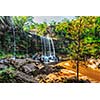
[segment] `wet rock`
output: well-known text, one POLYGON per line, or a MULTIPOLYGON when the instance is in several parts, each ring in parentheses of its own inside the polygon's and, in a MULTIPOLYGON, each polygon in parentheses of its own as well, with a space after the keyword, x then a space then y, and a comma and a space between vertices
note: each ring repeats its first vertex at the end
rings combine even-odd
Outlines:
POLYGON ((29 63, 35 63, 36 61, 30 58, 26 58, 26 62, 29 63))
POLYGON ((7 68, 9 66, 3 65, 5 64, 0 64, 0 70, 7 68))
POLYGON ((38 69, 34 63, 30 63, 32 64, 27 64, 23 66, 22 67, 23 71, 28 74, 32 72, 35 72, 37 69, 38 71, 38 69))
POLYGON ((0 64, 3 64, 5 62, 2 60, 0 60, 0 64))
POLYGON ((44 67, 46 66, 41 63, 39 63, 39 64, 35 66, 39 69, 45 68, 44 67))
POLYGON ((17 68, 26 64, 26 59, 16 59, 14 63, 15 63, 15 65, 17 68))
POLYGON ((14 60, 10 60, 10 64, 14 65, 17 69, 18 68, 25 65, 26 64, 34 62, 32 59, 18 59, 14 60))
POLYGON ((20 71, 16 71, 15 76, 18 81, 19 79, 19 82, 34 82, 33 77, 33 76, 28 75, 20 71))
POLYGON ((7 59, 1 59, 0 62, 0 64, 8 64, 9 62, 9 60, 7 59))
POLYGON ((59 68, 59 66, 52 67, 49 65, 50 66, 46 66, 39 70, 40 73, 43 74, 47 74, 48 75, 50 73, 57 72, 61 70, 63 68, 59 68))
POLYGON ((45 74, 43 75, 44 74, 40 74, 35 77, 35 82, 39 83, 43 83, 45 81, 46 75, 45 74))

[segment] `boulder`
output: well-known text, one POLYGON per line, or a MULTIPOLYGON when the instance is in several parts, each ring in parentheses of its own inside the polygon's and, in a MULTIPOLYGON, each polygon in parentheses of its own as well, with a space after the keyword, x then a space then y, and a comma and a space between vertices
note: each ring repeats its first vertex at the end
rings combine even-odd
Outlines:
POLYGON ((29 63, 33 63, 35 61, 29 58, 25 58, 27 59, 22 59, 10 60, 11 65, 12 64, 17 68, 18 68, 25 65, 29 63))
POLYGON ((98 59, 88 59, 88 61, 87 66, 94 69, 97 68, 99 68, 100 60, 98 59))
POLYGON ((9 66, 3 65, 5 64, 0 64, 0 70, 7 68, 9 66))
POLYGON ((28 75, 20 71, 16 71, 15 74, 15 78, 21 82, 31 82, 29 83, 34 82, 33 77, 33 76, 28 75))
POLYGON ((33 72, 37 70, 38 70, 38 69, 35 64, 36 63, 30 63, 32 64, 27 64, 23 66, 22 67, 23 71, 28 74, 29 73, 33 72))

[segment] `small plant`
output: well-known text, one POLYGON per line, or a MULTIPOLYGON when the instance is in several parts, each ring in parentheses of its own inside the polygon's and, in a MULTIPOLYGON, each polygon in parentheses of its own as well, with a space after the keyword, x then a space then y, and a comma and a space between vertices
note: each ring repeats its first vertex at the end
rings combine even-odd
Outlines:
POLYGON ((0 82, 11 82, 11 80, 13 80, 15 76, 14 73, 15 69, 13 67, 9 67, 9 68, 6 67, 0 71, 0 82))

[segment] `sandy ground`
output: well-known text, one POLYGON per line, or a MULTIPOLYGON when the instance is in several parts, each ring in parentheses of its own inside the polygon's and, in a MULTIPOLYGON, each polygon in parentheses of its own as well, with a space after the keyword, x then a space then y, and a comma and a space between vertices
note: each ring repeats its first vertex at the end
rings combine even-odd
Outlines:
MULTIPOLYGON (((82 64, 80 64, 79 69, 79 76, 83 77, 84 78, 86 77, 90 80, 92 80, 90 81, 94 83, 95 82, 99 83, 97 82, 100 82, 100 73, 99 69, 95 69, 87 67, 82 64)), ((72 71, 76 73, 76 68, 74 67, 75 65, 75 63, 71 61, 63 61, 65 62, 58 63, 57 66, 62 66, 67 69, 67 70, 72 71)))

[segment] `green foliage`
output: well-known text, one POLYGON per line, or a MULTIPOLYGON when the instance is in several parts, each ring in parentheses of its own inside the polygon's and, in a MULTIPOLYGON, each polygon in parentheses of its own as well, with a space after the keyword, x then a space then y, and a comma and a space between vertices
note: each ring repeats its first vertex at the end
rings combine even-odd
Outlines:
POLYGON ((13 80, 15 76, 14 73, 15 69, 12 67, 5 68, 7 67, 3 68, 5 69, 0 70, 0 82, 11 82, 12 78, 13 80))
MULTIPOLYGON (((96 58, 99 54, 100 56, 99 50, 100 52, 100 17, 98 16, 79 16, 74 19, 70 21, 66 19, 58 23, 54 21, 51 21, 50 24, 45 23, 47 22, 40 23, 36 23, 34 22, 34 18, 31 16, 13 16, 13 22, 15 22, 11 24, 11 23, 8 19, 11 17, 5 17, 1 16, 0 19, 1 25, 4 25, 4 29, 6 32, 4 32, 3 35, 0 35, 0 56, 2 57, 8 54, 12 54, 13 50, 13 33, 10 29, 12 24, 14 25, 16 37, 16 50, 17 50, 16 54, 19 55, 23 55, 27 52, 28 53, 29 48, 33 49, 29 52, 31 53, 36 51, 36 41, 31 38, 28 33, 31 31, 36 32, 38 36, 39 35, 42 36, 40 35, 46 36, 44 35, 50 34, 53 38, 56 38, 57 42, 58 41, 55 46, 57 50, 55 50, 59 53, 68 53, 66 54, 72 57, 70 58, 77 58, 77 56, 78 52, 80 53, 80 58, 87 56, 92 57, 90 56, 95 56, 96 58), (79 37, 80 37, 80 47, 78 51, 79 37), (8 25, 9 27, 7 31, 6 31, 6 29, 5 25, 8 25), (67 44, 66 41, 69 41, 67 44), (55 34, 53 35, 51 35, 51 34, 55 34)), ((1 26, 0 29, 2 30, 1 26)))
POLYGON ((70 37, 73 41, 69 45, 68 47, 71 52, 72 55, 73 53, 72 57, 75 58, 75 57, 78 52, 80 53, 80 59, 85 56, 86 56, 86 55, 90 57, 93 56, 97 56, 99 52, 99 48, 98 48, 100 44, 99 45, 100 41, 100 37, 99 34, 96 34, 98 30, 98 32, 99 32, 98 28, 96 31, 96 26, 97 28, 98 24, 96 24, 100 22, 95 23, 97 22, 96 21, 97 17, 93 16, 85 16, 87 17, 82 16, 80 17, 79 17, 75 20, 71 21, 71 22, 68 27, 69 27, 68 30, 67 30, 70 35, 70 37), (79 40, 78 40, 79 38, 80 36, 80 46, 79 51, 78 50, 77 52, 78 46, 79 40))
POLYGON ((42 35, 42 36, 46 34, 47 34, 47 28, 48 26, 46 22, 42 22, 44 23, 38 24, 36 30, 37 28, 37 33, 38 35, 42 35))
POLYGON ((58 38, 64 38, 67 32, 68 24, 67 22, 60 22, 62 23, 58 23, 55 28, 56 36, 57 34, 58 38))
POLYGON ((15 27, 21 31, 24 31, 29 32, 29 30, 34 28, 34 26, 33 17, 31 16, 13 16, 13 20, 15 27))

